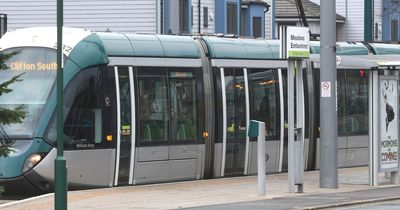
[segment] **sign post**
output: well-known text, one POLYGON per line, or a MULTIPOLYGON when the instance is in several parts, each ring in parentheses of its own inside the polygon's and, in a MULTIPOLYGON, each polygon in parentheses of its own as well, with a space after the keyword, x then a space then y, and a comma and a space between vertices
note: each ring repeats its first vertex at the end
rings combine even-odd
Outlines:
POLYGON ((248 136, 251 137, 257 137, 258 148, 257 152, 258 160, 257 158, 258 178, 258 195, 261 196, 265 196, 265 181, 266 165, 265 156, 266 152, 265 145, 265 123, 260 121, 252 120, 250 122, 250 126, 248 136))
POLYGON ((297 192, 303 192, 304 160, 303 154, 304 148, 304 95, 302 71, 302 60, 310 57, 309 45, 309 28, 303 27, 282 26, 280 29, 281 51, 281 58, 288 58, 288 138, 288 174, 289 192, 295 192, 295 188, 297 185, 297 192), (296 90, 296 108, 295 105, 295 99, 294 95, 295 91, 296 90), (295 107, 297 111, 296 122, 295 119, 295 107), (294 77, 296 80, 296 89, 295 89, 294 77))
POLYGON ((64 157, 64 149, 63 132, 64 134, 63 125, 63 71, 62 38, 63 16, 63 0, 57 0, 57 68, 58 66, 57 75, 57 156, 55 160, 55 210, 67 210, 67 192, 66 161, 64 157))

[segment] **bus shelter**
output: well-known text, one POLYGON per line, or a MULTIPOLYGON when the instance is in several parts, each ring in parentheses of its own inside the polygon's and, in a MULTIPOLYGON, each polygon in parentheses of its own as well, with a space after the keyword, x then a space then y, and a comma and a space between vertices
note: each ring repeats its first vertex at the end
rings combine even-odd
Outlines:
MULTIPOLYGON (((398 172, 400 167, 398 154, 399 152, 399 108, 399 81, 400 59, 400 55, 360 55, 356 56, 336 56, 337 69, 349 69, 364 71, 368 71, 368 142, 369 184, 376 187, 379 183, 378 178, 378 173, 384 173, 391 178, 391 183, 399 183, 399 174, 398 172)), ((318 69, 320 60, 319 55, 313 55, 310 59, 318 69)), ((339 88, 336 85, 336 90, 339 88)))

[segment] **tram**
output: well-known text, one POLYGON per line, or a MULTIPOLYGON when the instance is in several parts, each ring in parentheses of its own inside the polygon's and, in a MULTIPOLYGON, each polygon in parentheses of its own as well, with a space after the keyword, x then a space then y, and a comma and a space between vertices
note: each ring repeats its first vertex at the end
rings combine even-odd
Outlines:
MULTIPOLYGON (((258 40, 212 37, 102 33, 94 33, 80 29, 64 28, 63 52, 64 56, 64 154, 67 161, 69 189, 78 189, 120 186, 255 174, 257 170, 257 141, 245 135, 251 118, 266 122, 266 173, 277 173, 287 170, 287 123, 286 77, 287 61, 279 58, 279 40, 258 40)), ((56 154, 56 55, 56 28, 28 28, 6 33, 0 40, 0 49, 4 52, 19 51, 17 55, 7 61, 8 70, 0 71, 0 83, 25 71, 20 81, 10 86, 14 91, 0 96, 0 106, 9 108, 24 105, 27 114, 21 124, 2 125, 0 138, 2 144, 8 144, 13 150, 9 157, 0 157, 0 183, 11 193, 26 192, 41 193, 52 192, 54 185, 54 161, 56 154)), ((355 62, 345 62, 338 65, 339 164, 342 168, 368 164, 368 106, 361 106, 368 103, 368 70, 377 65, 365 65, 361 67, 355 62), (358 110, 352 110, 352 104, 357 104, 358 110)), ((318 95, 319 61, 316 56, 303 64, 306 121, 305 162, 307 170, 318 169, 318 95)), ((338 54, 355 57, 360 56, 371 57, 373 46, 360 43, 338 43, 338 54)), ((312 42, 311 54, 319 55, 318 42, 312 42)), ((380 51, 393 53, 397 50, 380 51)), ((386 49, 384 45, 375 48, 386 49)))

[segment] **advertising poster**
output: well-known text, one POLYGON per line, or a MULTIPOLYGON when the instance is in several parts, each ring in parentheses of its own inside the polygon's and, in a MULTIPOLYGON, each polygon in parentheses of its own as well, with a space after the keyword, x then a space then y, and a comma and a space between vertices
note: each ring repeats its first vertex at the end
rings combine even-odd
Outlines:
POLYGON ((399 165, 398 153, 399 149, 398 134, 398 102, 398 81, 395 79, 382 78, 380 81, 380 98, 379 96, 380 104, 380 142, 380 169, 383 171, 391 171, 391 169, 398 169, 399 165))

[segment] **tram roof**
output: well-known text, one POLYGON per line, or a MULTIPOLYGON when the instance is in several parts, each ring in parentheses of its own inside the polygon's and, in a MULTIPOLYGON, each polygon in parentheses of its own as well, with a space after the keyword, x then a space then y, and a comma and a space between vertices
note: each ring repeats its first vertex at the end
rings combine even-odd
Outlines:
POLYGON ((108 57, 148 57, 171 58, 200 58, 200 53, 195 41, 192 37, 184 36, 161 35, 139 34, 106 33, 105 33, 93 33, 85 38, 75 46, 69 57, 72 61, 82 69, 90 66, 104 64, 108 64, 109 60, 108 57), (82 54, 83 50, 87 53, 82 54))
POLYGON ((254 60, 267 59, 279 59, 279 40, 271 40, 253 39, 249 39, 212 37, 202 37, 202 39, 208 48, 208 53, 211 58, 216 59, 250 59, 254 60))
POLYGON ((398 44, 379 43, 371 43, 368 45, 370 45, 373 51, 373 53, 377 55, 400 54, 400 45, 398 44))
MULTIPOLYGON (((369 54, 369 50, 368 49, 364 44, 357 42, 337 42, 336 45, 337 49, 336 54, 339 55, 367 55, 369 54)), ((318 41, 311 41, 310 44, 310 50, 311 54, 320 54, 320 42, 318 41)))
MULTIPOLYGON (((346 69, 362 69, 366 70, 370 69, 374 69, 382 67, 390 67, 388 66, 396 67, 400 67, 400 55, 361 55, 357 56, 347 55, 339 55, 336 60, 337 68, 346 69)), ((313 54, 315 55, 311 55, 310 60, 318 64, 319 66, 320 60, 320 55, 319 55, 313 54)))

